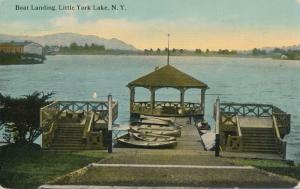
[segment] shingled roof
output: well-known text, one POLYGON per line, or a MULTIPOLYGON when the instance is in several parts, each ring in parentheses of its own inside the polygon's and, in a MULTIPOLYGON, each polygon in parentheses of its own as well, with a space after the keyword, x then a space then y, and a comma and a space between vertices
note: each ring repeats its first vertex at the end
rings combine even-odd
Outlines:
POLYGON ((134 86, 147 87, 165 87, 186 88, 208 88, 208 85, 194 78, 170 65, 167 65, 163 67, 137 79, 131 82, 126 86, 130 87, 134 86))

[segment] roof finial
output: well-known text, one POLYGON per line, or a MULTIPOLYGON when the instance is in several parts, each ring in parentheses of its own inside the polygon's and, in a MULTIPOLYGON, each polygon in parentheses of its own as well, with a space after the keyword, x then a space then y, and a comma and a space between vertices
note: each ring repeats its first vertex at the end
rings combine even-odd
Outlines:
POLYGON ((167 56, 167 65, 171 64, 170 63, 170 55, 169 46, 169 42, 170 34, 168 34, 168 43, 167 56))

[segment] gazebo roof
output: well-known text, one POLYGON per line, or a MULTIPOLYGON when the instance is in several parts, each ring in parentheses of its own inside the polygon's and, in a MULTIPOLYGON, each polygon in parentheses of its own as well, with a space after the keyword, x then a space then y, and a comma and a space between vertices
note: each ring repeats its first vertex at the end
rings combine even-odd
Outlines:
POLYGON ((194 78, 170 65, 167 65, 163 67, 137 79, 127 84, 128 87, 136 87, 134 86, 141 87, 164 87, 185 88, 204 88, 204 89, 208 88, 208 85, 194 78))

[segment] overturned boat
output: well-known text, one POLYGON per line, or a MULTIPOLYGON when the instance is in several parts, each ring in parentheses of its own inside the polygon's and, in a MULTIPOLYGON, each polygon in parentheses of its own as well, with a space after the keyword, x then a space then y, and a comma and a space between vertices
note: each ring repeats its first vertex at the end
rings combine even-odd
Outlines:
POLYGON ((166 141, 176 141, 176 138, 171 136, 158 135, 154 134, 146 134, 136 133, 132 133, 132 135, 135 139, 139 140, 148 141, 165 142, 166 141))
POLYGON ((118 138, 117 141, 119 144, 123 144, 124 145, 133 147, 148 148, 167 148, 172 147, 177 145, 177 142, 175 141, 152 141, 136 140, 129 138, 118 138))
POLYGON ((140 126, 131 126, 130 128, 132 132, 144 134, 144 135, 149 134, 162 135, 169 136, 180 137, 181 135, 181 130, 173 127, 165 127, 161 126, 145 125, 147 126, 142 125, 140 126))

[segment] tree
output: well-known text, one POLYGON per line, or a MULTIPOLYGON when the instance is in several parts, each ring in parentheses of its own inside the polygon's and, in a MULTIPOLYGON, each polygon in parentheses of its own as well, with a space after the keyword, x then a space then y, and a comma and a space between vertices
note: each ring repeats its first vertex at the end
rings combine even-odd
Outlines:
POLYGON ((252 54, 255 55, 266 55, 266 51, 264 50, 262 50, 255 48, 252 50, 252 54))
POLYGON ((157 54, 160 54, 161 51, 160 48, 157 48, 157 54))
POLYGON ((78 44, 74 42, 75 43, 71 43, 70 45, 70 49, 73 50, 79 49, 78 48, 78 44))
POLYGON ((185 51, 182 49, 180 49, 180 53, 183 53, 185 51))
POLYGON ((50 103, 48 100, 54 95, 54 92, 49 93, 45 94, 41 92, 37 92, 31 93, 33 94, 23 96, 19 98, 15 98, 10 96, 3 96, 0 92, 0 103, 1 107, 0 112, 0 129, 4 129, 4 139, 8 142, 13 142, 17 144, 33 143, 42 132, 40 125, 40 108, 50 103))
POLYGON ((201 49, 197 49, 196 48, 195 53, 200 54, 202 53, 202 50, 201 49))

